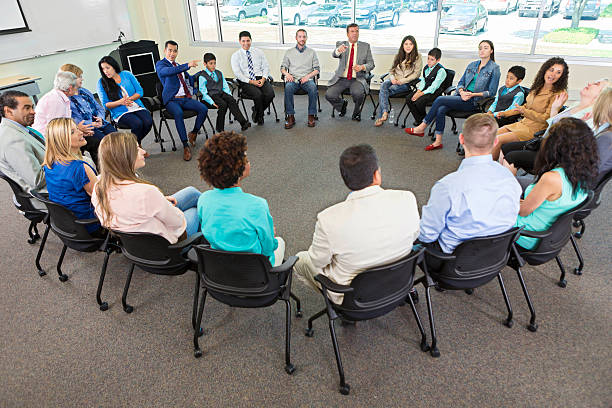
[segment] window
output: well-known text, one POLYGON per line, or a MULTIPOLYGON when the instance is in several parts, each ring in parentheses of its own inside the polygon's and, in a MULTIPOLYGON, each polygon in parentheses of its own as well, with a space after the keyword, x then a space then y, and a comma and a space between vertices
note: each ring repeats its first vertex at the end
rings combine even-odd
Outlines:
POLYGON ((241 31, 250 31, 254 42, 261 43, 279 43, 280 39, 278 23, 274 26, 268 18, 269 11, 278 9, 276 0, 221 0, 219 3, 219 12, 221 24, 221 30, 223 41, 238 43, 238 36, 241 31))
POLYGON ((348 0, 329 0, 324 2, 283 0, 283 5, 284 35, 285 43, 292 44, 295 40, 296 31, 300 28, 306 29, 308 33, 308 40, 311 44, 334 45, 338 41, 346 38, 346 32, 345 25, 353 21, 353 10, 352 1, 348 0), (295 25, 299 21, 303 26, 295 25))

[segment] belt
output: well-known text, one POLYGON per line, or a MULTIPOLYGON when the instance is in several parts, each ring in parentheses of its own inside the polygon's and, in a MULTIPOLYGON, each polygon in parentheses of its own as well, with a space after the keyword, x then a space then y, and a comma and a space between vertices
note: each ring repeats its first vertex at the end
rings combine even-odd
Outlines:
POLYGON ((181 95, 183 96, 174 96, 174 98, 184 98, 188 97, 185 95, 181 95))

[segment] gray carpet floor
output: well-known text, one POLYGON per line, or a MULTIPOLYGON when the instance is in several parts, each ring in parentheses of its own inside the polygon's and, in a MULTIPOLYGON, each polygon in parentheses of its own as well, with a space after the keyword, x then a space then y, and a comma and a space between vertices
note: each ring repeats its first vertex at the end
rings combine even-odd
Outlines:
MULTIPOLYGON (((233 309, 208 298, 203 321, 205 335, 200 341, 205 355, 200 359, 193 358, 190 318, 194 273, 176 277, 154 276, 136 269, 128 298, 135 309, 129 316, 121 308, 121 294, 129 265, 120 253, 111 256, 103 296, 111 308, 101 313, 94 299, 103 253, 82 254, 69 250, 63 267, 70 280, 61 284, 54 269, 62 244, 51 233, 42 262, 48 276, 38 277, 33 262, 39 245, 26 244, 27 221, 14 210, 8 185, 0 183, 0 268, 2 275, 0 282, 0 407, 68 406, 239 406, 322 406, 391 407, 401 406, 566 407, 612 407, 612 305, 609 267, 612 262, 609 237, 612 188, 603 194, 601 207, 586 220, 587 233, 579 242, 587 263, 582 277, 568 273, 568 288, 557 287, 559 273, 556 263, 523 269, 537 313, 539 329, 535 334, 526 330, 529 314, 516 274, 507 267, 504 277, 515 314, 515 326, 510 329, 502 325, 506 307, 495 280, 470 296, 462 292, 432 292, 441 356, 438 360, 419 350, 419 333, 409 307, 402 307, 381 318, 348 327, 336 326, 351 395, 338 394, 338 377, 326 317, 315 322, 315 337, 305 338, 306 318, 324 307, 322 298, 295 281, 293 290, 302 300, 305 318, 292 320, 292 360, 298 370, 291 377, 284 372, 284 305, 280 303, 264 310, 233 309)), ((345 198, 348 192, 338 173, 338 157, 343 149, 355 143, 370 143, 376 148, 382 167, 383 187, 412 190, 423 206, 435 181, 456 169, 460 161, 454 150, 457 139, 447 126, 444 150, 424 152, 428 140, 408 135, 390 124, 375 129, 369 117, 372 107, 368 101, 360 124, 347 118, 330 119, 330 108, 321 94, 323 111, 315 129, 306 128, 306 97, 296 97, 297 126, 287 132, 268 115, 265 126, 246 131, 252 168, 243 190, 267 198, 278 234, 287 241, 286 257, 309 247, 317 212, 345 198)), ((141 174, 169 194, 190 184, 202 190, 209 188, 199 178, 196 162, 183 163, 181 151, 161 153, 150 134, 143 144, 152 154, 141 174)), ((569 272, 578 263, 570 245, 561 254, 569 272)), ((427 314, 423 288, 418 287, 422 300, 416 307, 428 332, 427 314)), ((277 87, 276 105, 282 118, 282 91, 277 87)), ((197 141, 198 149, 204 142, 203 134, 197 141)), ((237 123, 227 128, 238 130, 237 123)))

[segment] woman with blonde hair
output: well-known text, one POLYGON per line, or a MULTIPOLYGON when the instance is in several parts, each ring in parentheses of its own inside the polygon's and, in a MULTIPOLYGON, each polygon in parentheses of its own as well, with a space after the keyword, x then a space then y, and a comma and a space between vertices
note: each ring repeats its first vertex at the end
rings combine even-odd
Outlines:
MULTIPOLYGON (((96 170, 83 158, 80 148, 86 144, 83 134, 71 118, 56 118, 49 122, 45 130, 46 147, 43 165, 50 200, 62 205, 72 211, 78 219, 91 219, 96 217, 90 198, 96 179, 96 170)), ((85 226, 90 233, 100 229, 99 223, 85 226)))
POLYGON ((103 138, 99 148, 100 176, 93 190, 92 202, 101 224, 110 229, 125 232, 144 232, 160 235, 173 244, 196 233, 200 229, 196 207, 200 192, 193 187, 187 187, 171 196, 165 196, 158 187, 140 177, 135 171, 145 166, 145 151, 138 146, 136 138, 132 133, 114 132, 103 138))
POLYGON ((599 154, 599 165, 597 183, 609 172, 612 170, 612 129, 611 125, 612 121, 612 87, 609 86, 601 92, 594 105, 593 110, 593 122, 595 131, 595 135, 599 154))

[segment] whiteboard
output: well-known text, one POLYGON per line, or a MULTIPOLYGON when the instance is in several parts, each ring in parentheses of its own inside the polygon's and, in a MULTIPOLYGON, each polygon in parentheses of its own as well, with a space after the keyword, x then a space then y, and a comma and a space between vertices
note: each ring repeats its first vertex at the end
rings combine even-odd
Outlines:
MULTIPOLYGON (((13 61, 103 45, 109 44, 117 40, 121 30, 124 34, 127 40, 133 39, 126 0, 19 0, 29 27, 31 31, 4 35, 0 36, 0 63, 13 61)), ((1 5, 10 0, 0 0, 1 5)))

